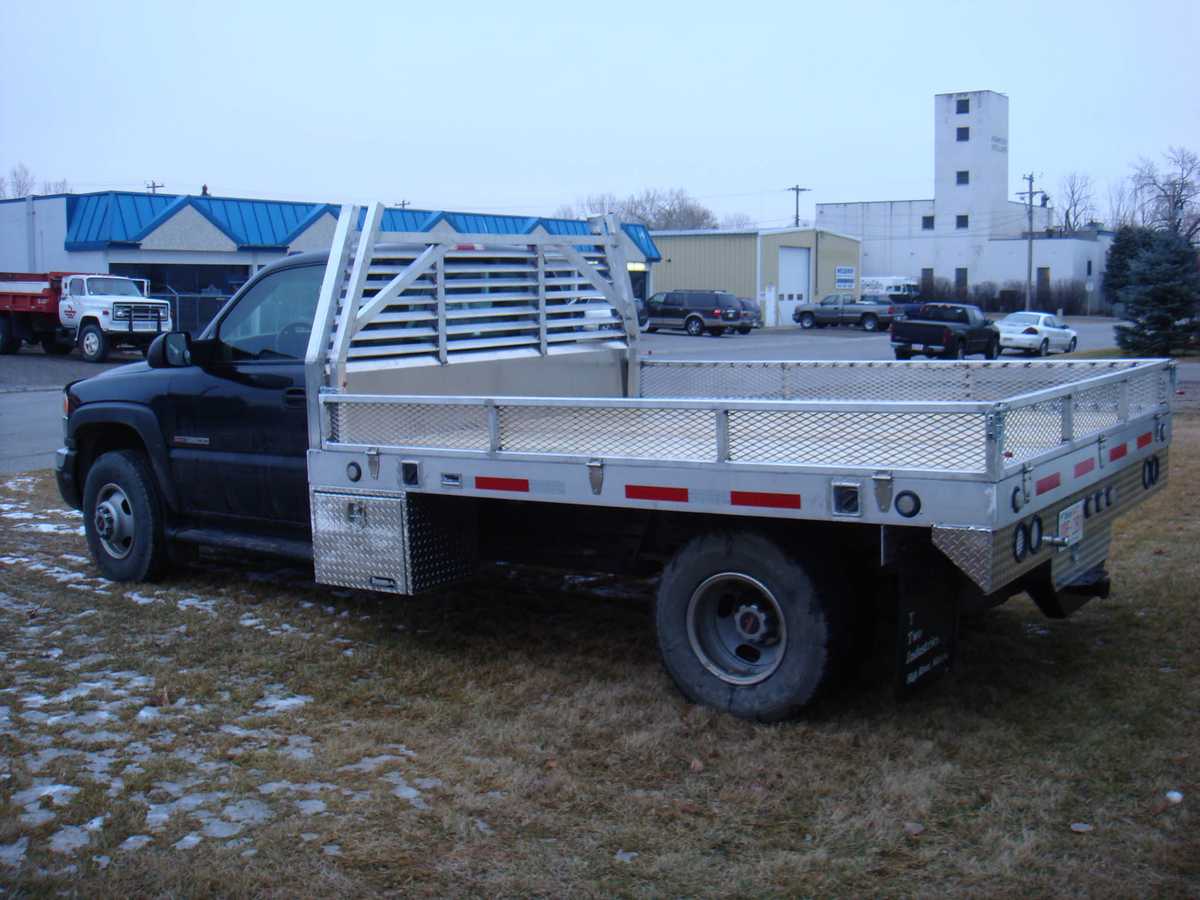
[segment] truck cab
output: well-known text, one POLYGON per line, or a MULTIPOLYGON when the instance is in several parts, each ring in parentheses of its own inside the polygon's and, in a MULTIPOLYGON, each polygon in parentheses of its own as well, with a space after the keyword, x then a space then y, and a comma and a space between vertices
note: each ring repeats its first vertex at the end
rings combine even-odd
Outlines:
POLYGON ((98 274, 72 274, 63 276, 59 306, 59 325, 55 341, 61 348, 78 344, 85 360, 102 363, 115 346, 132 346, 144 351, 156 335, 171 330, 170 305, 165 301, 151 299, 146 296, 146 282, 121 276, 98 274))

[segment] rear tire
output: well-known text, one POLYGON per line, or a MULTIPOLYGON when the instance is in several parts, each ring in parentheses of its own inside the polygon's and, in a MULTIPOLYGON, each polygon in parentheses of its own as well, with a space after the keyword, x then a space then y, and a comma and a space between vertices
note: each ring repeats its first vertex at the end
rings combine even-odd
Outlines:
POLYGON ((688 334, 694 337, 703 335, 705 330, 702 320, 697 317, 691 317, 685 323, 685 329, 688 334))
POLYGON ((110 347, 110 343, 108 337, 98 325, 90 323, 82 329, 79 340, 82 356, 87 362, 102 363, 107 359, 110 347))
POLYGON ((861 320, 861 325, 864 331, 870 332, 874 332, 878 330, 878 320, 876 316, 871 314, 867 314, 861 320))
POLYGON ((107 452, 99 457, 88 471, 83 494, 83 514, 86 538, 92 556, 103 575, 114 581, 143 581, 156 579, 165 570, 168 557, 163 506, 156 484, 144 455, 134 449, 107 452))
POLYGON ((655 624, 664 666, 682 692, 692 701, 721 709, 743 718, 772 722, 792 716, 828 689, 848 643, 847 593, 816 553, 802 560, 765 535, 743 531, 723 531, 694 537, 677 552, 664 571, 655 601, 655 624))
POLYGON ((947 350, 945 357, 949 359, 958 360, 964 360, 966 357, 965 347, 963 342, 959 341, 953 349, 947 350))
POLYGON ((41 337, 39 342, 43 350, 47 355, 58 356, 69 354, 73 348, 71 344, 65 344, 58 342, 53 335, 45 335, 41 337))
POLYGON ((812 314, 807 312, 802 314, 799 320, 800 326, 805 329, 812 329, 816 323, 815 318, 812 314))
POLYGON ((6 355, 15 353, 19 351, 21 343, 21 339, 15 335, 11 321, 7 315, 0 315, 0 355, 6 355))
POLYGON ((1072 353, 1076 351, 1077 345, 1077 339, 1073 337, 1068 344, 1065 353, 1072 353))
POLYGON ((987 360, 994 360, 998 358, 1000 354, 999 340, 994 338, 988 345, 984 355, 987 360))
POLYGON ((913 354, 910 350, 895 348, 894 352, 896 360, 910 360, 913 354))
POLYGON ((751 333, 752 327, 739 327, 737 330, 738 333, 742 335, 747 335, 751 333))
POLYGON ((650 326, 648 325, 643 328, 648 333, 654 333, 658 330, 656 326, 650 326))
POLYGON ((712 326, 707 328, 707 333, 714 337, 720 337, 726 332, 726 328, 722 326, 712 326))

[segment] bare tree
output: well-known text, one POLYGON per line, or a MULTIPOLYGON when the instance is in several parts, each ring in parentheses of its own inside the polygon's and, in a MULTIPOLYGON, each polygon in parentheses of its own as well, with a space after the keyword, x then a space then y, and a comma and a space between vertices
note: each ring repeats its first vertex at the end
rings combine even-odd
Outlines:
POLYGON ((1093 182, 1090 176, 1077 172, 1067 173, 1060 183, 1060 207, 1063 219, 1062 224, 1065 231, 1070 232, 1078 231, 1089 222, 1094 220, 1096 214, 1093 182))
POLYGON ((1153 161, 1142 159, 1135 167, 1131 182, 1144 198, 1152 225, 1175 233, 1194 243, 1200 235, 1200 156, 1184 147, 1171 147, 1164 155, 1166 164, 1161 170, 1153 161))
POLYGON ((613 193, 598 193, 579 198, 575 202, 561 205, 555 212, 556 217, 573 219, 584 218, 589 215, 600 215, 613 212, 618 213, 618 218, 625 219, 624 212, 625 202, 620 200, 613 193))
POLYGON ((647 188, 622 200, 610 193, 598 193, 579 199, 573 204, 565 204, 556 209, 556 215, 566 218, 578 218, 591 214, 614 212, 622 221, 640 223, 653 230, 674 229, 715 229, 718 224, 716 216, 682 189, 665 189, 647 188))
POLYGON ((8 182, 6 177, 0 174, 0 199, 4 199, 8 198, 8 182))
POLYGON ((53 194, 66 193, 71 190, 69 182, 65 179, 55 181, 43 181, 42 186, 42 194, 53 194))
POLYGON ((34 174, 22 163, 18 163, 10 169, 9 177, 11 197, 16 198, 22 198, 32 194, 35 184, 34 174))
POLYGON ((756 224, 755 220, 750 216, 744 213, 732 213, 726 215, 721 218, 720 225, 721 229, 736 230, 742 230, 754 228, 756 224))
POLYGON ((1108 191, 1108 211, 1106 217, 1106 223, 1110 228, 1115 229, 1134 224, 1134 210, 1133 193, 1128 179, 1122 178, 1110 184, 1108 191))

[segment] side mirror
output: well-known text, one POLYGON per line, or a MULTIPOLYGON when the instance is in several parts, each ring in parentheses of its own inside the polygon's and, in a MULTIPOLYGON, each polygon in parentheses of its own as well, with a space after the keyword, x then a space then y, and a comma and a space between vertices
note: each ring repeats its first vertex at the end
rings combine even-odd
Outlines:
POLYGON ((152 368, 185 367, 192 364, 191 349, 191 341, 188 333, 176 331, 163 334, 156 337, 149 347, 146 358, 148 365, 152 368))

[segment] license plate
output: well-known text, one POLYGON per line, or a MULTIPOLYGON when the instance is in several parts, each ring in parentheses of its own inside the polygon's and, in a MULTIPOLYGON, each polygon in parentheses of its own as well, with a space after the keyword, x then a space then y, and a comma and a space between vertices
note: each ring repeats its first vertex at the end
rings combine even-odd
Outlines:
POLYGON ((1082 542, 1084 534, 1084 501, 1082 500, 1061 511, 1058 518, 1058 537, 1065 540, 1067 546, 1072 546, 1082 542))

